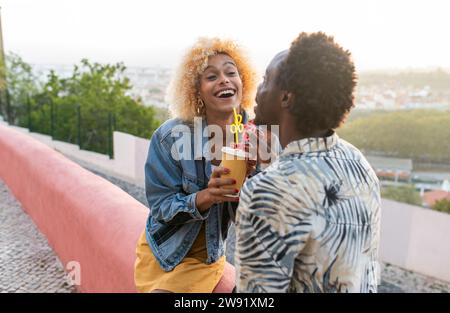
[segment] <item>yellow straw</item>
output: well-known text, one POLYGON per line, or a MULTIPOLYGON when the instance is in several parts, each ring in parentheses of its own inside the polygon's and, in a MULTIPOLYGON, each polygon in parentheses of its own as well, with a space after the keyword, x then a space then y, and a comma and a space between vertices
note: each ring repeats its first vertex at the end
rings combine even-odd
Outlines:
POLYGON ((238 143, 238 118, 237 113, 235 108, 233 108, 234 114, 234 124, 236 128, 235 129, 235 142, 237 146, 238 143))

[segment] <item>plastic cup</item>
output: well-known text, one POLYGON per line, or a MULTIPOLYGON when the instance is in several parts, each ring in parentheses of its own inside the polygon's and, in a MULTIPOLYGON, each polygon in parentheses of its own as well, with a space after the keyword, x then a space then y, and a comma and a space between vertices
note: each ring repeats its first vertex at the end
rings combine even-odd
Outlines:
POLYGON ((221 178, 232 178, 236 180, 236 183, 233 185, 228 185, 221 188, 230 189, 230 193, 225 196, 232 197, 236 197, 240 194, 235 194, 234 191, 236 189, 240 190, 244 182, 246 177, 247 167, 246 154, 243 150, 239 149, 234 149, 230 147, 222 147, 222 159, 221 166, 229 169, 230 172, 221 176, 221 178))

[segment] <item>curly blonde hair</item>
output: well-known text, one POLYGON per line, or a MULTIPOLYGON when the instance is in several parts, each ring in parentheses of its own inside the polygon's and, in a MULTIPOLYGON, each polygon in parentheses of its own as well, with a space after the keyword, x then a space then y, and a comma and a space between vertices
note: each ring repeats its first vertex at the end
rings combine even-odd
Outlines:
POLYGON ((256 88, 256 72, 241 47, 232 40, 226 39, 201 37, 187 52, 184 57, 169 86, 166 99, 170 105, 170 109, 172 116, 190 122, 192 122, 197 113, 199 85, 199 80, 200 76, 208 65, 208 58, 221 53, 226 54, 233 59, 236 64, 242 83, 242 96, 241 107, 251 115, 250 109, 253 108, 256 88))

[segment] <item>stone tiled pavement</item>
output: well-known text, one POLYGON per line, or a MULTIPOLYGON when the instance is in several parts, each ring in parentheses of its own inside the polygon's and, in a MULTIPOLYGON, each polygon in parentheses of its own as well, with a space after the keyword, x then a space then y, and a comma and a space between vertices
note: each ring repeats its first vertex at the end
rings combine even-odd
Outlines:
MULTIPOLYGON (((62 265, 53 251, 49 246, 47 240, 38 230, 30 218, 22 209, 20 205, 13 197, 4 183, 0 179, 0 292, 58 292, 65 293, 76 292, 75 288, 68 284, 62 265)), ((382 282, 379 288, 379 292, 450 292, 450 283, 445 282, 387 264, 382 264, 382 282)), ((117 185, 146 206, 145 194, 142 188, 105 174, 101 170, 83 162, 76 161, 81 165, 117 185)), ((227 259, 230 263, 233 263, 234 228, 231 228, 228 242, 227 259)))
POLYGON ((21 206, 11 193, 5 184, 0 179, 0 292, 51 292, 66 293, 75 292, 75 288, 70 286, 66 277, 61 263, 49 245, 45 236, 41 234, 29 216, 23 210, 21 206))

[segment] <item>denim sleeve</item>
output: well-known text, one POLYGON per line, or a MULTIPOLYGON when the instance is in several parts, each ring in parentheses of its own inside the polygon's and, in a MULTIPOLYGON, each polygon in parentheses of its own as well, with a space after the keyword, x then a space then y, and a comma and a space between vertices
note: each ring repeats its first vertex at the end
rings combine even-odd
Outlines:
POLYGON ((196 206, 196 193, 188 194, 183 190, 182 181, 182 168, 179 161, 176 161, 171 154, 171 148, 169 144, 161 141, 159 132, 155 132, 151 140, 147 160, 145 166, 145 183, 146 195, 152 217, 161 223, 170 224, 181 224, 206 219, 209 214, 209 210, 203 213, 199 212, 196 206))

